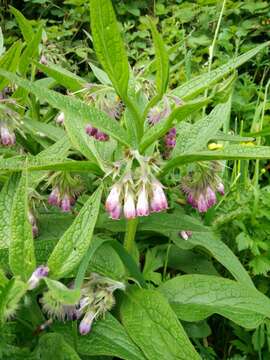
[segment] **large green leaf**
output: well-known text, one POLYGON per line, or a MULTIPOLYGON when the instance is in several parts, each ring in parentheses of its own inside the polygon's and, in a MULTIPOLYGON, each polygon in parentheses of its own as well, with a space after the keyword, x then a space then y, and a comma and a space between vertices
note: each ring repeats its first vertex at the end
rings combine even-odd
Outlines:
POLYGON ((194 151, 198 151, 202 149, 206 146, 210 139, 214 137, 229 117, 230 113, 231 103, 231 98, 229 98, 227 102, 218 105, 213 109, 209 115, 193 124, 184 128, 179 127, 179 136, 177 139, 176 147, 174 148, 172 156, 176 156, 182 153, 194 151))
POLYGON ((270 316, 270 299, 255 289, 231 280, 213 276, 205 275, 183 275, 170 280, 161 285, 159 289, 162 294, 166 297, 180 319, 187 321, 199 321, 215 313, 219 314, 247 328, 256 328, 263 320, 263 319, 270 316))
POLYGON ((127 92, 129 76, 129 68, 127 56, 121 37, 111 1, 112 0, 90 0, 90 22, 95 51, 100 62, 113 84, 118 94, 125 99, 127 92))
POLYGON ((66 305, 74 305, 78 303, 80 299, 81 295, 80 289, 71 289, 67 287, 62 283, 58 281, 47 278, 44 279, 48 287, 48 288, 53 295, 53 297, 62 303, 66 305))
POLYGON ((125 297, 120 309, 120 313, 121 319, 129 335, 136 344, 142 351, 147 359, 152 360, 160 360, 161 358, 171 360, 184 360, 189 359, 191 360, 200 359, 200 357, 193 347, 176 316, 164 297, 158 292, 153 290, 137 289, 132 289, 125 297))
POLYGON ((87 81, 73 73, 65 69, 58 65, 52 64, 48 66, 38 63, 36 63, 37 67, 43 72, 52 78, 56 80, 57 83, 74 92, 78 91, 82 89, 87 85, 87 81))
POLYGON ((150 108, 154 106, 159 100, 161 100, 163 95, 166 91, 168 83, 169 75, 169 60, 168 53, 166 50, 165 45, 162 38, 158 32, 152 19, 148 17, 148 22, 151 30, 155 51, 156 76, 156 87, 157 93, 151 100, 148 104, 146 108, 145 113, 146 114, 150 108))
POLYGON ((33 60, 38 57, 39 53, 39 45, 41 40, 42 34, 42 27, 39 27, 39 28, 36 33, 26 47, 22 54, 21 59, 20 57, 19 70, 21 75, 24 76, 26 73, 30 63, 31 65, 33 61, 33 60))
POLYGON ((80 358, 72 346, 68 344, 65 340, 63 336, 57 333, 47 333, 40 337, 38 346, 36 350, 36 359, 45 360, 57 359, 62 360, 80 360, 80 358))
POLYGON ((26 19, 22 13, 14 7, 10 6, 10 10, 13 15, 14 15, 19 26, 23 36, 26 42, 29 43, 31 42, 34 36, 34 34, 30 21, 26 19))
POLYGON ((27 280, 29 278, 35 267, 35 259, 33 238, 31 225, 28 220, 28 177, 27 172, 23 172, 13 200, 11 214, 11 222, 10 227, 11 231, 11 235, 9 251, 9 265, 14 275, 20 276, 23 280, 27 280))
POLYGON ((200 93, 201 93, 206 89, 215 83, 234 70, 246 62, 267 46, 269 45, 269 42, 264 42, 266 43, 261 44, 245 53, 230 61, 227 64, 223 65, 216 69, 211 71, 210 73, 206 73, 198 76, 192 79, 188 82, 178 87, 172 91, 172 94, 179 97, 184 100, 187 100, 193 98, 200 93))
POLYGON ((172 239, 176 245, 182 248, 186 248, 186 245, 188 248, 197 247, 204 248, 232 274, 236 280, 248 286, 254 287, 253 283, 250 277, 245 269, 242 265, 237 257, 230 249, 227 245, 220 240, 211 232, 197 232, 197 233, 193 231, 192 236, 187 240, 189 241, 184 240, 175 234, 172 234, 172 239))
MULTIPOLYGON (((81 336, 77 338, 77 350, 80 355, 85 356, 110 356, 126 360, 146 360, 139 348, 135 345, 126 332, 123 326, 108 312, 104 318, 105 319, 100 319, 94 323, 91 332, 90 336, 81 336)), ((55 331, 60 332, 69 343, 73 344, 73 336, 71 327, 68 328, 67 324, 58 324, 54 326, 55 331)))
POLYGON ((89 198, 72 224, 60 239, 54 250, 50 256, 48 261, 48 265, 50 269, 50 274, 55 278, 59 278, 70 273, 73 269, 77 267, 82 259, 87 250, 92 239, 93 232, 99 211, 100 203, 101 201, 102 187, 99 187, 93 195, 89 198))
POLYGON ((270 159, 270 146, 264 146, 234 145, 230 145, 221 150, 208 151, 194 152, 187 152, 172 159, 164 166, 161 172, 160 176, 162 176, 166 173, 171 169, 178 166, 192 162, 200 161, 219 160, 238 160, 259 159, 263 159, 267 160, 270 159))
POLYGON ((127 134, 119 124, 118 122, 112 120, 109 116, 95 108, 85 103, 77 98, 63 95, 55 91, 46 88, 37 84, 21 78, 11 73, 0 69, 0 75, 5 77, 9 80, 14 82, 21 87, 24 88, 33 93, 42 101, 47 101, 50 105, 68 113, 71 118, 75 121, 79 119, 87 122, 103 131, 125 145, 129 145, 129 142, 127 134))
POLYGON ((0 225, 0 248, 6 248, 9 246, 11 234, 11 210, 19 180, 18 174, 13 174, 6 182, 3 187, 0 194, 0 216, 1 220, 0 225))
MULTIPOLYGON (((18 66, 19 62, 19 60, 22 48, 22 44, 21 41, 17 41, 6 51, 0 59, 0 69, 3 70, 3 69, 7 70, 11 72, 15 72, 18 66)), ((1 76, 0 81, 0 92, 9 82, 9 81, 1 76)))

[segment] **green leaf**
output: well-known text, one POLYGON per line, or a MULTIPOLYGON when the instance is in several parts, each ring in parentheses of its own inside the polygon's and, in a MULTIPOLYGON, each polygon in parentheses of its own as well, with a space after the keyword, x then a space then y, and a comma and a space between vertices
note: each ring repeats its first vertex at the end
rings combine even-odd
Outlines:
POLYGON ((174 243, 181 248, 185 247, 186 245, 190 248, 196 246, 204 248, 231 273, 234 277, 238 281, 247 286, 254 287, 253 283, 249 275, 238 259, 230 249, 227 245, 217 238, 213 233, 209 231, 210 232, 197 233, 193 231, 191 236, 188 241, 184 240, 175 234, 172 238, 174 243))
POLYGON ((172 112, 168 118, 151 127, 144 135, 141 141, 140 150, 143 151, 155 141, 159 139, 166 134, 166 132, 178 123, 183 120, 188 116, 200 109, 209 102, 209 99, 200 99, 182 105, 178 107, 172 112))
POLYGON ((221 315, 246 328, 255 328, 262 322, 264 318, 270 316, 270 301, 267 297, 255 289, 239 283, 235 281, 218 277, 205 275, 183 275, 170 280, 166 282, 159 287, 160 292, 165 296, 180 319, 187 321, 197 321, 202 320, 215 313, 221 315))
POLYGON ((40 337, 36 355, 37 359, 44 360, 56 359, 63 360, 80 360, 80 358, 76 352, 73 347, 68 344, 63 337, 63 336, 57 333, 47 333, 40 337))
POLYGON ((98 128, 116 139, 123 144, 128 146, 129 144, 127 133, 123 129, 118 122, 114 121, 106 114, 76 98, 68 96, 65 96, 55 91, 46 89, 46 88, 37 84, 21 78, 9 72, 0 69, 0 74, 11 81, 33 93, 42 101, 47 101, 50 105, 68 113, 71 118, 75 119, 79 119, 82 121, 86 121, 93 126, 98 128))
POLYGON ((11 215, 11 235, 9 251, 9 265, 14 275, 20 276, 23 280, 27 280, 30 276, 35 268, 35 259, 33 238, 31 225, 28 220, 28 177, 27 172, 23 172, 13 200, 11 215))
POLYGON ((270 157, 270 146, 264 146, 234 145, 230 145, 221 150, 207 151, 196 152, 192 153, 187 152, 181 155, 177 156, 168 162, 163 168, 160 175, 161 177, 171 169, 178 166, 192 162, 200 161, 219 160, 236 160, 259 159, 263 159, 268 160, 270 157))
MULTIPOLYGON (((25 117, 23 127, 28 130, 31 134, 33 134, 37 136, 43 137, 45 136, 52 140, 56 141, 62 139, 66 136, 65 130, 59 127, 53 125, 38 121, 25 117)), ((65 140, 68 142, 68 139, 65 140)))
POLYGON ((231 102, 231 98, 225 103, 217 105, 211 112, 209 115, 186 128, 186 132, 184 129, 179 129, 180 136, 177 140, 177 143, 172 155, 173 157, 186 152, 198 151, 204 148, 212 137, 217 133, 227 120, 230 116, 231 102))
POLYGON ((100 203, 101 201, 102 187, 99 187, 93 195, 89 198, 72 224, 60 239, 48 261, 48 265, 50 269, 50 274, 55 278, 59 278, 70 273, 79 264, 87 250, 92 239, 93 232, 99 211, 100 203))
POLYGON ((0 283, 0 323, 4 321, 14 315, 18 307, 18 304, 21 299, 26 292, 27 290, 28 285, 20 280, 21 279, 14 278, 13 279, 9 281, 4 283, 0 283))
POLYGON ((129 78, 129 68, 127 56, 121 37, 111 1, 109 0, 90 0, 90 23, 95 51, 100 62, 113 84, 118 94, 124 99, 126 98, 129 78))
POLYGON ((28 21, 20 11, 15 8, 11 6, 10 7, 10 12, 14 15, 19 26, 23 36, 26 42, 29 43, 31 42, 34 36, 34 34, 30 21, 28 21))
POLYGON ((0 216, 1 220, 0 225, 0 248, 8 248, 9 246, 11 235, 11 211, 14 198, 18 184, 19 180, 18 174, 12 174, 9 178, 4 185, 1 191, 0 196, 0 216))
POLYGON ((80 289, 70 289, 65 286, 65 285, 58 281, 49 279, 50 278, 44 278, 45 281, 50 291, 53 295, 54 298, 58 300, 62 303, 66 305, 73 305, 77 304, 81 296, 81 294, 80 289))
POLYGON ((155 105, 158 101, 162 99, 163 94, 166 92, 169 78, 169 60, 168 53, 165 47, 165 45, 160 34, 159 34, 153 21, 149 16, 148 19, 148 23, 150 27, 152 35, 155 51, 156 78, 156 85, 157 93, 150 101, 147 106, 145 110, 145 116, 149 109, 155 105))
MULTIPOLYGON (((0 67, 1 71, 5 69, 5 70, 9 70, 11 73, 16 71, 17 68, 19 63, 20 53, 21 55, 22 43, 19 41, 17 41, 8 49, 0 59, 0 67)), ((0 80, 0 91, 10 82, 6 79, 1 77, 0 80)))
POLYGON ((23 52, 21 58, 20 57, 19 68, 20 73, 23 77, 25 75, 29 66, 33 61, 39 55, 39 51, 38 50, 42 35, 42 27, 39 27, 39 28, 36 33, 28 44, 24 51, 23 52))
POLYGON ((192 79, 188 82, 180 86, 172 91, 172 94, 179 97, 184 100, 187 100, 193 98, 197 95, 201 93, 206 89, 223 78, 224 77, 256 55, 259 52, 266 47, 269 46, 269 42, 264 42, 266 43, 261 44, 245 53, 230 61, 227 64, 223 65, 216 69, 211 71, 210 73, 206 73, 198 76, 192 79))
POLYGON ((112 84, 107 74, 102 70, 93 64, 89 62, 89 65, 95 76, 101 84, 108 85, 110 85, 111 87, 112 84))
POLYGON ((182 360, 191 359, 189 360, 201 359, 190 342, 179 321, 164 297, 156 291, 141 289, 133 289, 125 297, 120 309, 121 319, 129 335, 135 343, 142 351, 147 359, 152 360, 160 360, 162 358, 170 360, 182 360), (149 335, 151 339, 149 342, 149 335))
MULTIPOLYGON (((110 313, 106 313, 105 318, 97 321, 93 324, 90 336, 79 336, 77 339, 77 350, 80 355, 85 356, 100 356, 105 355, 127 360, 146 360, 139 348, 135 345, 126 332, 124 328, 110 313)), ((71 344, 73 341, 73 336, 71 326, 69 333, 66 325, 56 325, 55 330, 63 335, 71 344)))
POLYGON ((58 65, 52 64, 48 66, 44 65, 40 63, 36 63, 37 67, 44 73, 56 80, 57 83, 74 92, 78 91, 82 89, 87 85, 87 81, 73 73, 65 69, 58 65))

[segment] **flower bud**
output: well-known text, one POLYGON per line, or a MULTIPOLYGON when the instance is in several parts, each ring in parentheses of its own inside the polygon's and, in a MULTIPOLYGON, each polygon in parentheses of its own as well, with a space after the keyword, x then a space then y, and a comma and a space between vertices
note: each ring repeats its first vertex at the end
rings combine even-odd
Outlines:
POLYGON ((64 112, 60 112, 60 113, 56 118, 56 120, 55 120, 57 124, 62 125, 64 124, 64 120, 65 116, 64 117, 64 112))
POLYGON ((94 127, 92 127, 89 123, 85 128, 85 132, 90 136, 95 136, 95 134, 96 134, 98 130, 94 127))
POLYGON ((137 210, 137 216, 148 216, 149 214, 149 213, 148 194, 146 190, 146 188, 144 183, 139 192, 136 212, 137 210))
POLYGON ((219 182, 217 186, 217 190, 223 197, 225 194, 224 184, 221 182, 219 182))
POLYGON ((94 320, 96 315, 93 311, 88 311, 90 312, 87 312, 82 320, 79 325, 79 331, 81 335, 87 335, 90 331, 91 330, 92 324, 94 320))
POLYGON ((133 194, 131 191, 127 191, 125 195, 124 210, 124 214, 127 219, 132 219, 136 217, 136 212, 134 198, 133 194))
POLYGON ((197 201, 197 208, 199 212, 206 212, 208 209, 208 204, 203 194, 200 194, 197 201))
POLYGON ((0 131, 0 136, 2 145, 6 146, 10 146, 14 145, 16 140, 15 135, 12 131, 11 133, 10 130, 5 126, 1 126, 0 131))
POLYGON ((192 232, 190 231, 186 231, 182 230, 179 234, 179 236, 183 238, 184 240, 188 240, 189 237, 192 236, 192 232))
POLYGON ((47 65, 48 63, 48 62, 46 57, 43 53, 40 58, 40 61, 39 62, 44 65, 47 65))
POLYGON ((109 212, 110 214, 110 218, 114 220, 119 220, 121 215, 121 211, 122 209, 121 204, 118 204, 113 210, 109 212))
POLYGON ((120 206, 120 197, 122 188, 120 184, 118 183, 117 183, 113 185, 109 194, 106 201, 105 206, 107 211, 112 212, 115 208, 120 206))
POLYGON ((28 281, 28 289, 31 290, 37 287, 38 286, 41 279, 48 276, 49 270, 48 266, 40 265, 32 274, 28 281))
POLYGON ((208 186, 206 190, 206 199, 208 207, 209 208, 216 204, 216 197, 215 192, 211 189, 212 188, 208 186))

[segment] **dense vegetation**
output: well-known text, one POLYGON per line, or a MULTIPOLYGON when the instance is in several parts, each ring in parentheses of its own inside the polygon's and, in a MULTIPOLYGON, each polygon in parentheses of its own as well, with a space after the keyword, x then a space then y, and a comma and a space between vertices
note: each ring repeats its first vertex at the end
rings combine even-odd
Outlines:
POLYGON ((270 269, 270 197, 269 50, 270 10, 268 1, 158 0, 126 1, 122 0, 2 1, 0 19, 0 215, 0 359, 96 359, 157 360, 225 359, 229 360, 270 359, 270 297, 268 276, 270 269))

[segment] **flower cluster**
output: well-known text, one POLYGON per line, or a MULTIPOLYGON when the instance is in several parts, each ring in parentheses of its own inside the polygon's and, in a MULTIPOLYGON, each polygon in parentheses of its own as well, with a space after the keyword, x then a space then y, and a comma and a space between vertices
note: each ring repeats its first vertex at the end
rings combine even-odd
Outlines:
POLYGON ((113 307, 115 302, 113 292, 117 289, 125 290, 125 285, 121 282, 116 281, 99 275, 95 273, 92 273, 88 281, 81 286, 81 296, 79 300, 76 304, 66 304, 56 298, 54 293, 49 290, 45 292, 41 301, 43 305, 43 310, 47 313, 49 317, 57 319, 62 321, 69 320, 81 319, 79 326, 79 331, 81 335, 85 335, 90 332, 94 320, 102 316, 113 307))
POLYGON ((158 212, 168 209, 168 204, 163 185, 158 181, 152 173, 152 167, 149 163, 149 159, 145 159, 138 154, 136 154, 137 158, 141 166, 136 169, 139 174, 138 179, 134 182, 131 171, 127 172, 122 179, 115 183, 112 187, 105 203, 105 207, 111 218, 116 220, 121 218, 122 211, 125 218, 132 219, 136 217, 147 216, 151 213, 158 212))
POLYGON ((53 188, 48 198, 48 203, 53 206, 60 208, 62 212, 70 212, 72 207, 76 201, 76 197, 78 196, 82 189, 80 178, 78 177, 71 176, 71 174, 67 172, 56 172, 51 175, 48 181, 49 185, 53 188))
POLYGON ((217 201, 216 192, 221 193, 219 194, 224 195, 224 186, 220 178, 217 174, 218 171, 220 171, 220 164, 216 161, 212 161, 204 165, 197 163, 197 171, 193 171, 182 179, 181 187, 183 191, 187 196, 187 200, 189 204, 200 212, 205 212, 214 205, 215 205, 217 201))
POLYGON ((98 141, 107 141, 109 140, 109 136, 105 133, 101 131, 94 127, 92 127, 89 123, 85 128, 85 132, 90 136, 95 138, 98 141))

